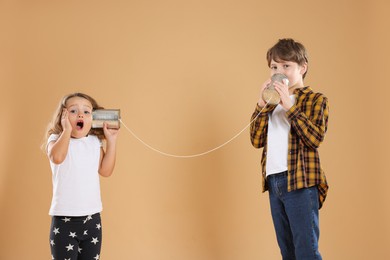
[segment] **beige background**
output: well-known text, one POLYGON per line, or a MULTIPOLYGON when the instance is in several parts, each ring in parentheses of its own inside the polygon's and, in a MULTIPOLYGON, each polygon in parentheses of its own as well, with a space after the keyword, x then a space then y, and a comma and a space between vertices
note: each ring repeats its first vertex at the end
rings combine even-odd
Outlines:
MULTIPOLYGON (((46 126, 62 96, 75 91, 87 92, 107 108, 121 108, 123 121, 145 141, 166 152, 184 154, 203 152, 226 141, 247 125, 258 97, 260 84, 269 76, 264 53, 280 38, 291 37, 305 44, 309 51, 310 63, 306 84, 329 96, 331 113, 328 136, 320 149, 323 164, 331 187, 329 196, 321 212, 321 231, 320 248, 324 258, 333 260, 358 259, 387 259, 390 227, 388 148, 390 144, 388 116, 390 39, 388 29, 389 1, 311 1, 207 0, 185 1, 176 0, 80 1, 39 0, 35 1, 1 0, 0 5, 0 84, 1 88, 0 181, 0 259, 50 259, 48 239, 50 220, 48 213, 51 196, 51 175, 47 158, 39 149, 46 126)), ((250 145, 248 130, 227 146, 206 156, 193 159, 175 159, 162 156, 145 147, 122 128, 119 139, 116 171, 112 177, 101 180, 104 208, 103 215, 104 237, 102 259, 171 260, 231 260, 280 259, 269 210, 268 194, 261 194, 260 152, 250 145)))

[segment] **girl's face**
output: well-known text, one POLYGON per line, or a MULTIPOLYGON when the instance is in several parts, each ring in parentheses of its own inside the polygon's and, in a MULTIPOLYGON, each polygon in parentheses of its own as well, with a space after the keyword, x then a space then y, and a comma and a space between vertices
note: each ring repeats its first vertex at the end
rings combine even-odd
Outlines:
POLYGON ((92 126, 92 112, 93 108, 92 104, 88 100, 81 97, 73 97, 68 99, 66 103, 66 109, 68 112, 68 118, 72 127, 72 131, 71 136, 74 138, 79 138, 87 136, 92 126))
POLYGON ((285 74, 284 75, 288 77, 289 83, 289 88, 296 87, 303 87, 303 75, 306 71, 307 69, 307 65, 302 65, 302 66, 295 62, 289 61, 285 61, 277 62, 273 60, 270 62, 271 76, 277 73, 285 74))

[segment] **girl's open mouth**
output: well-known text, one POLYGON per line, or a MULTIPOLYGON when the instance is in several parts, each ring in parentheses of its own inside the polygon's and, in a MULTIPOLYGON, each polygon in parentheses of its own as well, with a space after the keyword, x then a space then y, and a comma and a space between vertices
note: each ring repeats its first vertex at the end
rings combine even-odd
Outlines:
POLYGON ((79 120, 78 122, 77 120, 76 126, 78 130, 81 130, 83 128, 84 124, 85 123, 81 120, 79 120))

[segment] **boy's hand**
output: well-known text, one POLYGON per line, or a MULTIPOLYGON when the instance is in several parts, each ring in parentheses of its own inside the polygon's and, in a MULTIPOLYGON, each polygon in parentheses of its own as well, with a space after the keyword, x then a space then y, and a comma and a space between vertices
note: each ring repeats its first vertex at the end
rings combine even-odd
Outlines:
POLYGON ((290 98, 289 89, 288 85, 283 82, 283 83, 276 81, 274 84, 275 90, 279 93, 281 101, 280 103, 282 106, 286 111, 290 109, 291 108, 293 104, 290 98))
POLYGON ((265 81, 261 87, 260 92, 260 97, 258 103, 258 104, 260 107, 264 107, 266 104, 266 103, 263 99, 263 97, 262 99, 264 89, 268 86, 269 83, 270 85, 271 79, 269 79, 265 81))

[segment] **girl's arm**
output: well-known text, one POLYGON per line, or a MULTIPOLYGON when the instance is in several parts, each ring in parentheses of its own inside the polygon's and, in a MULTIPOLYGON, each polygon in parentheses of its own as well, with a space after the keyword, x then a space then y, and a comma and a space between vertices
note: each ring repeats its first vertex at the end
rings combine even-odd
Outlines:
POLYGON ((48 156, 51 161, 56 164, 61 164, 65 159, 67 155, 69 144, 70 141, 72 128, 68 118, 68 111, 64 109, 61 120, 61 122, 63 130, 58 139, 49 143, 47 149, 48 156))
POLYGON ((116 144, 117 138, 119 131, 119 129, 108 129, 106 123, 104 123, 103 130, 104 130, 104 134, 106 138, 106 151, 104 151, 102 147, 101 150, 101 160, 99 169, 99 173, 101 176, 108 177, 112 175, 115 166, 116 156, 116 144))

